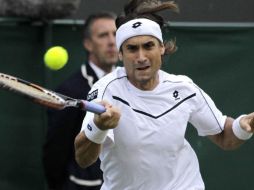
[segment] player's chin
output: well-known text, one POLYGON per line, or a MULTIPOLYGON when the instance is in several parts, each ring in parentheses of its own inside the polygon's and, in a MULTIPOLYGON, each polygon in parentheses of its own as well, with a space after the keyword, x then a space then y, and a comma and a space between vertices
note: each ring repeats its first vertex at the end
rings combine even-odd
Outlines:
POLYGON ((151 77, 151 73, 148 71, 141 70, 137 70, 136 73, 136 78, 137 78, 141 81, 145 81, 150 79, 151 77))

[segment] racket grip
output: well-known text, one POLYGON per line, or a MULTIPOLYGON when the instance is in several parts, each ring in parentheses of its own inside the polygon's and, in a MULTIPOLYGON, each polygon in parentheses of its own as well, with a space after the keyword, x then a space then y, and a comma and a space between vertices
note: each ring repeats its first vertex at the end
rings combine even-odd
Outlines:
POLYGON ((102 105, 94 102, 84 101, 86 100, 81 100, 83 104, 83 110, 84 110, 98 114, 104 113, 106 110, 106 108, 102 105))

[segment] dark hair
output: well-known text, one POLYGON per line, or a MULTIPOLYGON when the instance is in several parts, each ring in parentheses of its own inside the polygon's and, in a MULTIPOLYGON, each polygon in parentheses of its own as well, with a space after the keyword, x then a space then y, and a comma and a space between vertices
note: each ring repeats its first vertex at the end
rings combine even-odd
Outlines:
POLYGON ((83 39, 89 39, 91 36, 91 26, 96 20, 101 19, 111 19, 115 20, 116 19, 116 15, 114 13, 110 12, 99 12, 97 13, 91 14, 85 21, 85 23, 83 29, 83 39))
MULTIPOLYGON (((172 1, 162 2, 158 0, 130 0, 129 3, 124 6, 124 11, 121 15, 116 18, 116 27, 118 28, 122 25, 131 20, 138 18, 146 18, 151 20, 159 24, 160 28, 162 29, 166 22, 162 16, 157 13, 161 11, 168 9, 177 12, 179 11, 177 4, 176 4, 172 1)), ((175 52, 177 48, 176 45, 176 39, 165 42, 165 54, 171 54, 175 52)))

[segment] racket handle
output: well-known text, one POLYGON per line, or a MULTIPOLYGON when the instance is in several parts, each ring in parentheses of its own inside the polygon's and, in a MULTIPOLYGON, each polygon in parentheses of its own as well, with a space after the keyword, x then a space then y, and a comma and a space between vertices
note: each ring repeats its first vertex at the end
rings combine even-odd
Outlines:
POLYGON ((82 104, 83 102, 83 108, 81 109, 98 114, 104 113, 106 110, 106 108, 102 105, 94 102, 84 101, 86 100, 81 100, 82 104))

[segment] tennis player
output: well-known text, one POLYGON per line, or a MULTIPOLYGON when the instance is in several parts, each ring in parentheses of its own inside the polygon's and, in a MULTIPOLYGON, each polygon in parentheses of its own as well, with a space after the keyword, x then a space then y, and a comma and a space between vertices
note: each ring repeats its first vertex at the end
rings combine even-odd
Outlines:
MULTIPOLYGON (((206 136, 223 149, 233 149, 241 145, 245 141, 251 138, 254 130, 254 126, 250 126, 250 122, 254 117, 254 113, 239 116, 236 120, 222 114, 211 98, 188 77, 169 74, 161 70, 162 57, 168 50, 163 41, 161 29, 163 19, 154 13, 166 4, 159 2, 149 9, 143 9, 140 5, 132 6, 133 0, 125 9, 126 17, 118 17, 116 24, 117 26, 116 39, 120 57, 123 62, 124 67, 119 67, 113 72, 97 82, 89 93, 96 94, 91 101, 99 101, 107 108, 106 112, 100 115, 90 113, 86 115, 82 125, 82 130, 75 140, 76 160, 82 167, 86 167, 93 163, 99 156, 101 160, 101 168, 104 173, 104 181, 101 190, 205 190, 204 184, 200 172, 197 156, 184 136, 188 121, 196 128, 200 136, 206 136)), ((177 6, 170 2, 167 7, 173 8, 177 6)))

